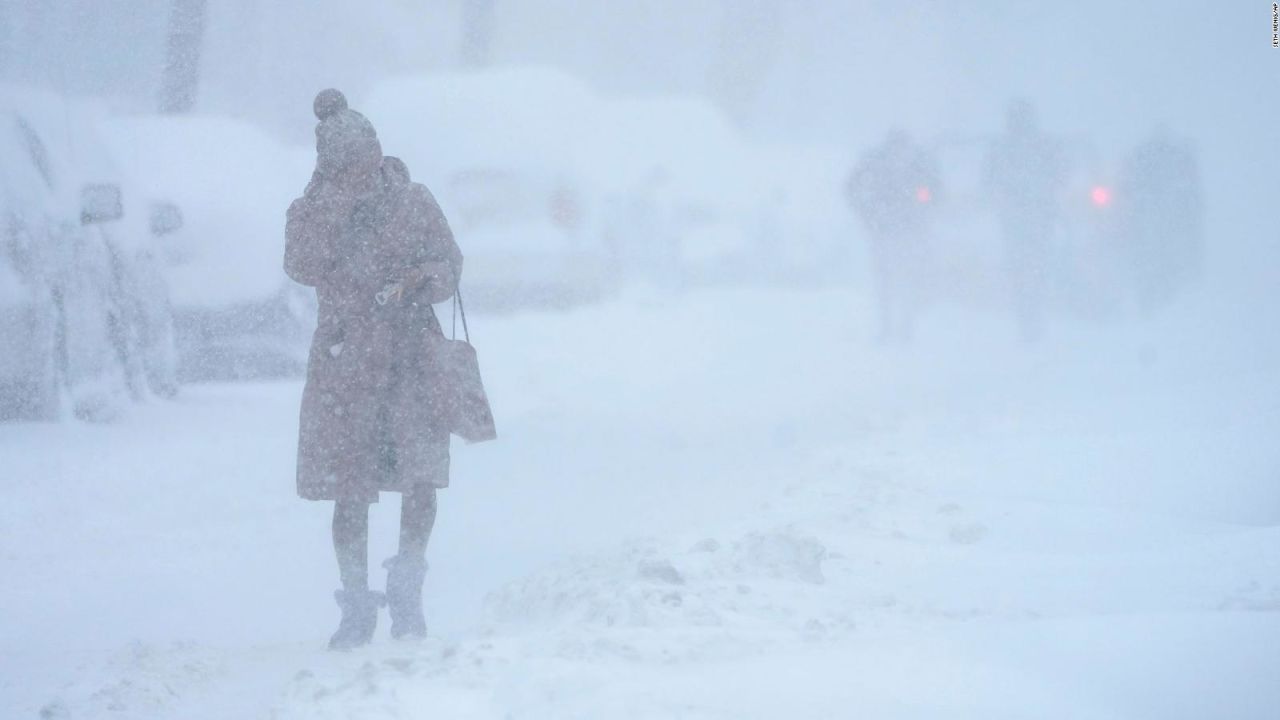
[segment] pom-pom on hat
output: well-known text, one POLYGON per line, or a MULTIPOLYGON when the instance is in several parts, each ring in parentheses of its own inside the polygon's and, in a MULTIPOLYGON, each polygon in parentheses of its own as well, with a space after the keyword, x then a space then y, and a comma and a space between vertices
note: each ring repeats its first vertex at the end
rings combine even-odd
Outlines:
POLYGON ((332 88, 319 91, 313 103, 313 110, 318 120, 322 121, 337 112, 348 109, 347 100, 341 91, 332 88))

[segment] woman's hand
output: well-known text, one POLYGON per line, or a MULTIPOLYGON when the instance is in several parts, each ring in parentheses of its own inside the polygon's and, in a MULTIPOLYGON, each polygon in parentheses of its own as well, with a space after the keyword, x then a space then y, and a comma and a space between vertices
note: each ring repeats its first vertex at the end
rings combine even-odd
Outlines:
POLYGON ((410 268, 400 280, 407 290, 416 290, 425 283, 443 278, 451 270, 446 262, 427 262, 410 268))
POLYGON ((451 272, 448 264, 444 262, 426 262, 409 268, 390 279, 383 292, 383 296, 389 301, 402 302, 406 295, 410 295, 426 283, 443 278, 446 273, 451 272))

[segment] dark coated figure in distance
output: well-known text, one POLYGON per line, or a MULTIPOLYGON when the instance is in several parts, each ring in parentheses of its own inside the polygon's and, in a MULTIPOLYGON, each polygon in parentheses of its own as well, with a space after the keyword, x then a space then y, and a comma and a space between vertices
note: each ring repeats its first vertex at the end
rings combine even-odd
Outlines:
POLYGON ((895 129, 879 144, 861 157, 846 185, 846 199, 862 221, 868 233, 872 272, 878 306, 878 339, 882 342, 908 342, 913 334, 915 319, 921 305, 929 263, 929 227, 933 206, 938 200, 939 183, 935 160, 902 130, 895 129))

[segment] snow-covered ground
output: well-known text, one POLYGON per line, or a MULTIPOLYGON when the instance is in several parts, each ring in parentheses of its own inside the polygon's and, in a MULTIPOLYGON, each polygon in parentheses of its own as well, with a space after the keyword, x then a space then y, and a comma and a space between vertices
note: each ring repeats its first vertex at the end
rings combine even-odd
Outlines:
MULTIPOLYGON (((294 498, 293 465, 300 383, 187 387, 176 402, 148 404, 115 425, 13 425, 0 427, 0 578, 0 717, 7 718, 1043 718, 1280 718, 1280 386, 1273 338, 1224 328, 1214 312, 1185 309, 1177 326, 1060 327, 1041 348, 1018 348, 1005 318, 955 310, 932 313, 911 351, 868 344, 872 314, 853 290, 756 291, 632 292, 617 301, 568 313, 475 318, 473 327, 499 423, 499 442, 454 450, 454 471, 429 552, 428 608, 433 637, 420 644, 392 643, 382 629, 373 647, 342 655, 323 650, 337 619, 327 506, 294 498)), ((393 550, 395 500, 375 508, 373 566, 393 550)))

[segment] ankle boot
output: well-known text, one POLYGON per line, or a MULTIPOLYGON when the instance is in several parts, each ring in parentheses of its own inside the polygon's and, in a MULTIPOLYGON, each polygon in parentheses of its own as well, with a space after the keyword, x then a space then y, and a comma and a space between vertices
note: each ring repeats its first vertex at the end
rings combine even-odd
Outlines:
POLYGON ((407 638, 426 638, 427 630, 422 605, 422 588, 427 568, 425 560, 396 555, 382 564, 388 571, 386 599, 391 620, 391 636, 396 639, 407 638))
POLYGON ((328 646, 330 650, 348 650, 370 643, 376 629, 378 610, 385 602, 385 596, 381 593, 374 592, 367 590, 339 590, 335 592, 335 599, 343 612, 339 627, 331 638, 328 646))

